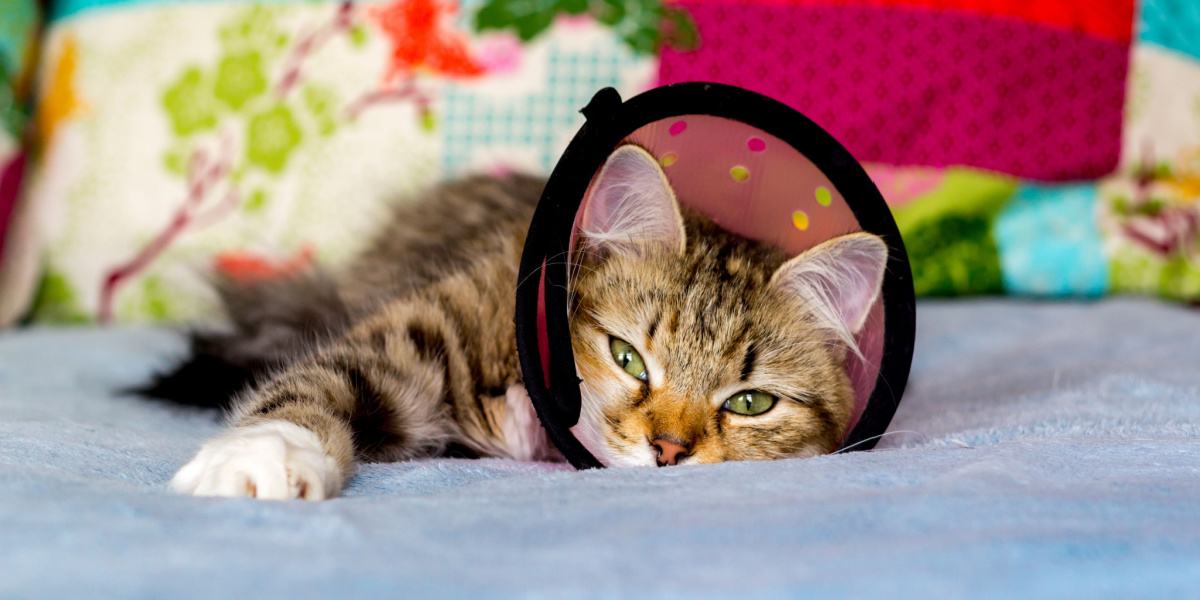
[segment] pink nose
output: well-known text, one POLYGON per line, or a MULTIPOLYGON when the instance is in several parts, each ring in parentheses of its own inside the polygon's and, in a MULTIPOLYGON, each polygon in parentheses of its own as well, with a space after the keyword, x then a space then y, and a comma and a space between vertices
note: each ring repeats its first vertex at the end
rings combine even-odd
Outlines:
POLYGON ((657 453, 657 463, 659 467, 670 465, 675 465, 680 460, 689 456, 689 448, 677 439, 660 436, 654 439, 651 443, 655 448, 657 453))

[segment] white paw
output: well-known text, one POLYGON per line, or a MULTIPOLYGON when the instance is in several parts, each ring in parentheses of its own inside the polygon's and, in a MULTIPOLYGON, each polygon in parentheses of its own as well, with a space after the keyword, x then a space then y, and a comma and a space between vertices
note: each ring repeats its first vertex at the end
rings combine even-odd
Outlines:
POLYGON ((203 496, 253 497, 261 499, 291 499, 320 500, 336 495, 341 485, 340 470, 335 460, 327 454, 315 432, 286 421, 270 421, 247 427, 238 427, 206 443, 195 457, 176 474, 169 485, 177 492, 203 496))

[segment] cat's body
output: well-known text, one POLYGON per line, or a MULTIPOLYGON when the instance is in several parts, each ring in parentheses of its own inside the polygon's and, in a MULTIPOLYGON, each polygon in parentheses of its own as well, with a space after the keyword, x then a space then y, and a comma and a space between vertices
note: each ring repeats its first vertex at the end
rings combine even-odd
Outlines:
MULTIPOLYGON (((542 187, 541 179, 516 176, 468 179, 438 187, 420 202, 404 204, 361 258, 336 273, 222 286, 233 330, 197 337, 193 359, 151 391, 197 404, 220 404, 247 380, 254 384, 233 401, 233 431, 208 443, 176 477, 172 486, 185 493, 318 499, 336 495, 358 460, 398 460, 448 454, 538 460, 558 459, 536 419, 522 383, 513 330, 517 267, 528 224, 542 187)), ((838 341, 858 329, 876 295, 887 250, 876 237, 859 234, 825 252, 790 260, 777 251, 720 230, 699 216, 681 213, 657 165, 641 150, 616 153, 582 224, 584 231, 572 286, 572 333, 584 398, 584 414, 575 434, 607 465, 667 464, 812 455, 834 449, 844 435, 853 399, 843 363, 848 349, 838 341), (829 275, 843 275, 820 261, 839 252, 865 273, 849 305, 832 307, 839 323, 827 322, 829 275), (649 209, 630 221, 631 198, 649 209), (865 263, 845 251, 867 252, 865 263)))
MULTIPOLYGON (((525 233, 543 181, 518 175, 505 179, 478 177, 437 187, 422 202, 400 206, 369 248, 342 271, 245 284, 227 282, 221 286, 234 331, 200 336, 197 349, 209 360, 238 365, 260 383, 233 403, 235 425, 246 426, 282 419, 311 429, 335 461, 337 475, 323 495, 333 494, 356 460, 395 460, 446 453, 544 460, 555 457, 522 390, 512 326, 517 268, 525 233)), ((233 491, 238 482, 197 480, 190 486, 177 481, 177 487, 200 492, 233 491)), ((200 382, 170 382, 172 388, 200 382)))

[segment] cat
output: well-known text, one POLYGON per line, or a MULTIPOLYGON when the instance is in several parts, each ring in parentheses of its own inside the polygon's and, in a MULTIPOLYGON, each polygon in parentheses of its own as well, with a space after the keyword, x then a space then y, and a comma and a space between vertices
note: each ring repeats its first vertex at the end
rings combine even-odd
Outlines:
MULTIPOLYGON (((330 274, 306 273, 256 282, 224 282, 219 286, 232 325, 228 331, 196 334, 191 359, 149 386, 146 393, 191 403, 230 406, 231 429, 206 443, 170 482, 174 490, 187 494, 317 500, 337 496, 358 461, 395 461, 434 456, 483 456, 530 460, 562 460, 541 428, 521 381, 513 326, 518 264, 526 230, 545 181, 529 175, 474 177, 437 186, 418 202, 402 205, 377 239, 348 267, 330 274)), ((844 364, 880 290, 888 249, 882 238, 862 232, 839 236, 795 256, 733 234, 681 206, 656 159, 634 144, 613 151, 596 177, 579 228, 569 289, 569 320, 583 403, 580 420, 572 431, 592 454, 609 467, 658 466, 811 456, 835 450, 846 433, 855 397, 844 364)))

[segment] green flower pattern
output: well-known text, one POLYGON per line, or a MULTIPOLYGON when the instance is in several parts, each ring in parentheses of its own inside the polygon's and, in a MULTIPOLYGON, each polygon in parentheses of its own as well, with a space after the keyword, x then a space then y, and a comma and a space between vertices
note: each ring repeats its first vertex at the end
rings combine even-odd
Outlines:
MULTIPOLYGON (((253 189, 243 190, 240 210, 247 214, 260 213, 270 192, 271 180, 284 174, 294 155, 308 140, 332 136, 343 121, 340 100, 332 88, 313 82, 304 82, 302 88, 288 94, 272 93, 273 77, 283 69, 293 37, 278 21, 284 11, 279 7, 258 5, 241 10, 219 27, 217 32, 220 53, 211 65, 189 64, 167 86, 161 94, 161 105, 173 139, 162 155, 162 168, 174 177, 187 180, 189 159, 197 148, 211 147, 216 135, 242 134, 231 138, 241 141, 233 164, 229 165, 228 178, 234 188, 253 184, 253 189), (243 182, 247 173, 256 173, 267 178, 256 177, 251 184, 243 182)), ((351 47, 361 47, 369 37, 362 25, 356 24, 345 32, 351 47)))
POLYGON ((251 7, 219 28, 218 34, 222 50, 228 53, 238 53, 250 50, 264 53, 267 60, 272 60, 284 51, 290 40, 289 33, 277 24, 278 8, 260 5, 251 7))
MULTIPOLYGON (((346 121, 342 99, 331 87, 318 82, 302 81, 299 89, 278 91, 271 88, 279 83, 272 80, 289 64, 283 59, 296 50, 290 45, 298 41, 278 21, 282 13, 279 7, 258 5, 242 10, 218 28, 220 53, 212 65, 188 64, 170 83, 161 94, 161 105, 174 139, 162 155, 162 167, 172 175, 186 180, 188 160, 194 150, 217 134, 226 135, 240 131, 242 147, 236 151, 240 159, 229 167, 232 184, 238 185, 243 175, 251 170, 275 179, 285 172, 294 154, 307 142, 334 135, 346 121)), ((355 48, 362 48, 371 35, 363 23, 353 23, 344 30, 346 43, 355 48)), ((259 212, 269 191, 268 186, 245 194, 242 209, 247 213, 259 212)), ((429 111, 421 111, 419 126, 427 133, 433 132, 437 122, 429 111)))
POLYGON ((78 296, 67 276, 53 269, 47 269, 43 274, 39 282, 33 301, 32 313, 37 315, 42 319, 54 322, 78 324, 89 323, 91 319, 85 310, 79 307, 78 296))
POLYGON ((217 124, 218 108, 213 98, 212 87, 199 67, 189 66, 162 95, 162 104, 167 113, 173 131, 176 135, 184 137, 215 128, 217 124))
POLYGON ((336 117, 336 110, 339 105, 336 93, 330 88, 314 84, 308 84, 302 91, 303 102, 314 122, 318 134, 323 137, 331 135, 336 131, 338 124, 336 117))
MULTIPOLYGON (((364 89, 358 98, 340 97, 337 89, 300 71, 306 58, 330 41, 356 51, 366 49, 376 34, 368 11, 341 4, 334 20, 297 27, 286 7, 259 4, 239 9, 216 28, 218 53, 209 60, 184 65, 168 79, 158 95, 165 129, 171 135, 160 155, 161 168, 191 194, 195 189, 205 196, 190 198, 179 210, 181 215, 200 205, 204 214, 220 211, 220 198, 233 198, 238 213, 252 219, 269 218, 275 211, 266 210, 279 182, 298 161, 297 154, 319 151, 325 140, 352 125, 358 110, 379 90, 364 89)), ((529 6, 517 0, 483 0, 475 25, 479 29, 517 29, 524 40, 544 32, 557 13, 590 14, 619 33, 626 44, 640 52, 652 52, 664 44, 689 46, 694 42, 694 28, 685 14, 659 0, 538 0, 529 6), (658 26, 665 21, 674 26, 666 37, 660 36, 658 26)), ((173 293, 164 279, 138 274, 138 297, 138 306, 116 305, 116 312, 127 310, 169 320, 173 293)), ((417 127, 426 135, 435 135, 440 123, 423 93, 418 93, 417 127)), ((52 277, 45 282, 42 296, 54 304, 70 307, 73 292, 52 277)), ((111 315, 111 294, 100 312, 111 315)))
POLYGON ((249 119, 246 135, 247 142, 246 151, 246 158, 249 163, 276 174, 282 172, 286 166, 289 157, 304 137, 300 128, 288 107, 283 105, 278 106, 253 116, 249 119))
MULTIPOLYGON (((221 54, 212 68, 206 68, 195 64, 187 66, 162 94, 162 104, 174 134, 181 139, 217 129, 223 123, 261 112, 269 85, 268 76, 269 64, 279 57, 290 37, 274 24, 275 12, 269 8, 258 6, 245 11, 220 28, 221 54)), ((174 166, 178 160, 163 158, 174 166)), ((171 150, 178 154, 179 147, 171 150)))
POLYGON ((239 110, 254 98, 267 90, 267 79, 263 72, 262 59, 260 52, 251 51, 239 54, 225 56, 220 61, 216 76, 215 97, 232 110, 239 110))

